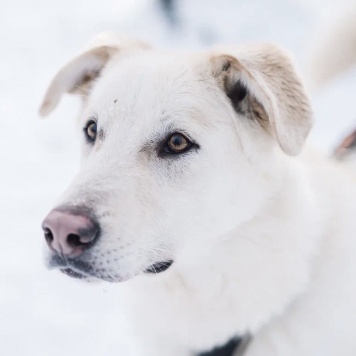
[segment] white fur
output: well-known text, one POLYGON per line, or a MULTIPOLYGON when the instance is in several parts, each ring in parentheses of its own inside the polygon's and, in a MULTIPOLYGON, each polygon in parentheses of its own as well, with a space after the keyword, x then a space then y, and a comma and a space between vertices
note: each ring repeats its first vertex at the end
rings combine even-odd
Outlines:
MULTIPOLYGON (((356 302, 355 254, 356 250, 356 202, 355 179, 346 168, 308 151, 296 157, 288 156, 278 144, 279 137, 296 152, 303 143, 309 120, 297 107, 291 108, 272 79, 280 77, 279 66, 273 66, 272 74, 263 85, 254 85, 253 78, 243 79, 258 99, 264 84, 282 116, 283 127, 276 135, 272 125, 267 129, 235 112, 228 99, 211 72, 211 53, 187 54, 161 52, 138 47, 136 51, 119 51, 111 56, 99 77, 93 82, 80 117, 80 130, 90 117, 95 117, 104 135, 92 148, 83 140, 83 166, 59 204, 87 205, 94 209, 102 228, 102 235, 85 259, 96 268, 97 277, 128 281, 118 284, 126 304, 122 312, 128 320, 128 332, 138 339, 132 346, 132 356, 188 356, 224 343, 231 337, 249 332, 254 338, 245 356, 350 356, 356 354, 356 302), (200 149, 178 159, 158 158, 155 149, 156 141, 176 130, 183 130, 200 145, 200 149), (174 259, 172 267, 161 274, 149 275, 142 272, 153 263, 167 259, 174 259), (294 137, 291 128, 302 125, 303 136, 294 137)), ((239 61, 239 53, 245 53, 241 62, 246 70, 262 79, 270 69, 257 66, 249 71, 248 54, 244 50, 233 54, 239 61)), ((67 90, 55 83, 50 87, 70 91, 75 83, 64 71, 56 80, 69 84, 67 90)), ((258 55, 254 52, 251 60, 254 65, 258 55)), ((56 91, 55 98, 57 102, 61 93, 56 91)), ((282 67, 285 59, 277 57, 282 67)), ((263 59, 265 47, 260 47, 263 59)), ((298 95, 304 95, 298 85, 298 95)))

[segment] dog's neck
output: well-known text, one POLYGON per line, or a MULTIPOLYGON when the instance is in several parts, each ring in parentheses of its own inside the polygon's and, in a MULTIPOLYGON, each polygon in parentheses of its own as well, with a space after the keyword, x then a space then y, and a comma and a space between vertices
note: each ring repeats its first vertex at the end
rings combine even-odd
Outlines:
MULTIPOLYGON (((165 323, 167 316, 177 321, 167 332, 178 336, 180 343, 191 345, 197 349, 212 348, 226 341, 226 335, 254 333, 270 322, 273 316, 282 314, 300 296, 304 293, 312 271, 315 252, 318 246, 321 233, 318 212, 312 204, 314 197, 307 184, 300 184, 297 179, 292 180, 269 201, 259 215, 219 238, 212 247, 202 246, 200 251, 194 248, 195 260, 191 255, 184 261, 177 260, 169 270, 156 277, 133 280, 130 284, 130 296, 126 299, 132 302, 132 310, 139 315, 148 312, 147 321, 161 317, 155 312, 158 300, 164 312, 156 327, 165 323), (176 306, 179 300, 180 307, 179 312, 176 306), (187 324, 190 332, 184 332, 187 324), (181 310, 186 310, 182 319, 181 310)), ((144 330, 153 329, 151 323, 144 330)))
MULTIPOLYGON (((241 335, 247 331, 254 332, 262 325, 268 322, 271 317, 271 310, 276 314, 280 313, 303 292, 310 277, 314 254, 320 242, 321 233, 320 229, 323 224, 319 223, 318 209, 313 206, 313 192, 309 190, 308 185, 302 184, 295 180, 277 194, 264 208, 259 215, 228 233, 219 237, 218 243, 213 246, 210 251, 201 251, 201 259, 197 256, 195 264, 179 271, 180 277, 184 282, 185 286, 207 299, 207 295, 213 290, 213 298, 218 295, 229 298, 229 294, 240 297, 236 302, 236 312, 241 335), (265 293, 267 291, 278 291, 278 292, 265 293)), ((210 305, 214 304, 212 299, 210 305)))

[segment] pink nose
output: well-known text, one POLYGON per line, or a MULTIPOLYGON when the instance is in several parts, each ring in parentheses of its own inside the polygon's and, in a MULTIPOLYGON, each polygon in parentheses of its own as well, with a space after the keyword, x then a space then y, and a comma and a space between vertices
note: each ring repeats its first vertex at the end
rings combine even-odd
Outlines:
POLYGON ((72 210, 60 209, 62 210, 52 210, 45 219, 42 224, 42 225, 47 243, 51 250, 62 255, 73 258, 79 256, 87 249, 91 247, 99 232, 99 225, 90 217, 84 212, 80 211, 80 209, 72 210))

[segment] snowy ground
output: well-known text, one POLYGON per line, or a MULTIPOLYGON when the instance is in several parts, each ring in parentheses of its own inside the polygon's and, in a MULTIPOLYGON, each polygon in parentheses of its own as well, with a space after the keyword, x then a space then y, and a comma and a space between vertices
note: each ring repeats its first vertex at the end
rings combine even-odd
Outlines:
MULTIPOLYGON (((49 272, 43 267, 41 257, 43 239, 40 227, 41 221, 56 199, 69 183, 78 166, 78 148, 76 144, 75 119, 78 104, 75 98, 66 97, 58 109, 49 119, 41 120, 36 113, 46 86, 55 71, 96 33, 110 29, 135 34, 159 46, 195 48, 223 42, 236 43, 267 40, 279 43, 294 53, 302 73, 308 56, 305 50, 316 25, 328 10, 327 1, 249 0, 181 0, 178 15, 184 26, 172 32, 169 24, 152 0, 133 0, 71 1, 20 0, 13 2, 2 0, 0 16, 0 62, 0 119, 2 131, 0 137, 0 219, 1 223, 0 276, 0 355, 70 356, 75 355, 116 355, 125 331, 120 322, 120 285, 102 284, 87 286, 71 280, 57 272, 49 272)), ((352 70, 312 95, 317 124, 310 141, 321 149, 330 149, 356 120, 356 71, 352 70)))

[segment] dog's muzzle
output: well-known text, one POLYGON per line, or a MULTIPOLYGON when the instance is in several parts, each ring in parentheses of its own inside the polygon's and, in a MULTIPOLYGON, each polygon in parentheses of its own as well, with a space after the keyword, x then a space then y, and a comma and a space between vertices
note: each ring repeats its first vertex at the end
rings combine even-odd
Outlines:
MULTIPOLYGON (((85 207, 75 206, 64 206, 52 210, 43 221, 42 226, 47 244, 52 253, 48 261, 49 268, 55 268, 71 277, 79 279, 87 279, 91 277, 104 280, 111 282, 120 282, 126 280, 120 276, 111 274, 105 275, 101 274, 85 261, 86 254, 95 244, 100 237, 101 228, 99 224, 91 210, 85 207)), ((143 271, 148 274, 157 274, 166 271, 172 264, 173 260, 165 260, 154 263, 143 271)), ((139 273, 137 271, 133 276, 139 273)))

